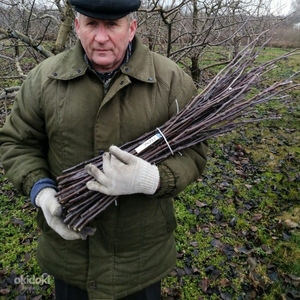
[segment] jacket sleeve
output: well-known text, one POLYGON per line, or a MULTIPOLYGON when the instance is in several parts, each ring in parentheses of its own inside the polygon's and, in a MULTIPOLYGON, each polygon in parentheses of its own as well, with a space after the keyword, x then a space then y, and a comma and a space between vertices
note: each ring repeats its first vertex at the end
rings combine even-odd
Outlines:
MULTIPOLYGON (((208 142, 206 141, 185 149, 179 153, 170 156, 161 163, 158 166, 160 174, 160 188, 154 196, 159 197, 173 197, 185 189, 190 184, 198 179, 204 171, 207 160, 208 142)), ((176 106, 173 101, 170 106, 170 118, 177 113, 178 106, 180 111, 197 93, 197 91, 192 78, 181 70, 179 70, 177 74, 172 79, 172 87, 170 90, 170 99, 176 99, 176 106)))
POLYGON ((12 110, 0 132, 0 146, 1 162, 8 178, 18 190, 22 192, 26 195, 29 195, 31 188, 36 181, 42 178, 49 177, 49 170, 46 158, 48 144, 45 127, 41 110, 39 106, 39 99, 41 91, 40 81, 36 72, 31 71, 27 77, 16 97, 12 110))

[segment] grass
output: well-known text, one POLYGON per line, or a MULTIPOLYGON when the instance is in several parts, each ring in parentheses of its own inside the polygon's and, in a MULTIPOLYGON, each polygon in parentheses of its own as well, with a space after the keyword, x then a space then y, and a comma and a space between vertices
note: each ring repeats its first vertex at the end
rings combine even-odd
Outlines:
MULTIPOLYGON (((263 116, 266 111, 280 112, 282 119, 251 124, 210 141, 209 159, 207 167, 202 177, 190 186, 175 199, 175 208, 178 225, 175 233, 177 244, 177 266, 163 281, 162 295, 165 300, 257 299, 269 300, 282 299, 299 295, 300 277, 300 233, 299 228, 300 196, 300 135, 300 93, 298 89, 289 93, 293 103, 287 105, 277 102, 259 107, 257 113, 263 116)), ((39 282, 18 284, 18 278, 40 278, 42 273, 35 260, 35 254, 39 232, 35 222, 36 212, 27 199, 19 195, 1 171, 0 176, 1 187, 0 196, 0 235, 2 243, 0 245, 0 272, 1 282, 0 295, 8 299, 53 299, 53 278, 43 284, 39 282)), ((277 63, 277 67, 267 80, 271 81, 282 79, 299 68, 299 55, 290 57, 287 61, 277 63)), ((264 56, 260 59, 270 59, 288 51, 281 49, 265 49, 264 56)))

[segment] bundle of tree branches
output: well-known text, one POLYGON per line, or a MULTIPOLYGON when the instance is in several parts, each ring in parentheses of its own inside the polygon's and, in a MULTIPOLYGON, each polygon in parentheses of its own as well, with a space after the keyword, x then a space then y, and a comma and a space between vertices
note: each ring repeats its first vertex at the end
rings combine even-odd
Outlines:
MULTIPOLYGON (((120 146, 121 149, 140 157, 153 164, 157 164, 171 155, 177 155, 182 150, 206 140, 231 131, 250 122, 255 122, 267 119, 280 118, 276 116, 269 116, 262 118, 256 116, 255 111, 257 105, 276 99, 286 101, 286 91, 297 86, 290 77, 282 82, 276 82, 267 87, 263 86, 263 79, 267 73, 275 67, 275 62, 281 59, 285 59, 295 52, 292 52, 267 62, 255 65, 257 56, 262 47, 257 50, 254 42, 246 47, 223 69, 217 75, 201 93, 192 99, 185 108, 160 127, 146 134, 135 140, 120 146), (259 86, 263 87, 259 92, 259 86)), ((62 216, 63 222, 76 231, 88 230, 87 224, 116 200, 116 196, 110 196, 87 190, 86 185, 87 181, 94 179, 85 172, 84 166, 91 163, 102 169, 102 155, 65 170, 57 179, 59 186, 58 199, 63 207, 63 212, 62 216)))

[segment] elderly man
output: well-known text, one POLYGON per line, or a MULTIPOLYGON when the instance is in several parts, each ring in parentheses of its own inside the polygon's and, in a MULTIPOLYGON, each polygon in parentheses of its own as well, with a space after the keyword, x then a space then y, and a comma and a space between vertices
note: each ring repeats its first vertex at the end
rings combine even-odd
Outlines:
POLYGON ((140 0, 121 1, 87 0, 70 0, 78 14, 75 23, 78 40, 74 47, 44 61, 32 70, 23 84, 16 98, 13 109, 0 133, 1 159, 8 177, 19 190, 30 197, 33 204, 39 208, 37 219, 41 232, 37 253, 37 259, 43 271, 54 275, 56 299, 129 299, 160 300, 160 280, 173 269, 176 255, 174 233, 176 225, 172 198, 200 176, 206 164, 206 145, 202 143, 171 156, 158 165, 153 165, 116 147, 137 138, 163 124, 188 102, 196 92, 192 79, 170 60, 150 51, 136 35, 137 21, 134 14, 140 5, 140 0), (85 237, 64 225, 60 218, 61 208, 55 196, 57 191, 56 179, 63 170, 99 155, 100 151, 106 151, 102 171, 91 165, 86 170, 96 178, 87 187, 105 194, 118 196, 117 204, 109 207, 91 222, 90 226, 96 229, 94 235, 85 237))

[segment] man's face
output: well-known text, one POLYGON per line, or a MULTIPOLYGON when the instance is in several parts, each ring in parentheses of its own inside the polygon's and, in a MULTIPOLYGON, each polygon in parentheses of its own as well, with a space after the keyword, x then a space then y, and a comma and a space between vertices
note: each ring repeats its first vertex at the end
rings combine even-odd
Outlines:
POLYGON ((122 63, 129 43, 134 37, 137 26, 136 20, 129 21, 126 17, 115 20, 103 20, 91 18, 83 15, 81 15, 75 19, 75 26, 77 34, 85 51, 86 54, 95 70, 99 72, 108 72, 114 70, 122 63))

